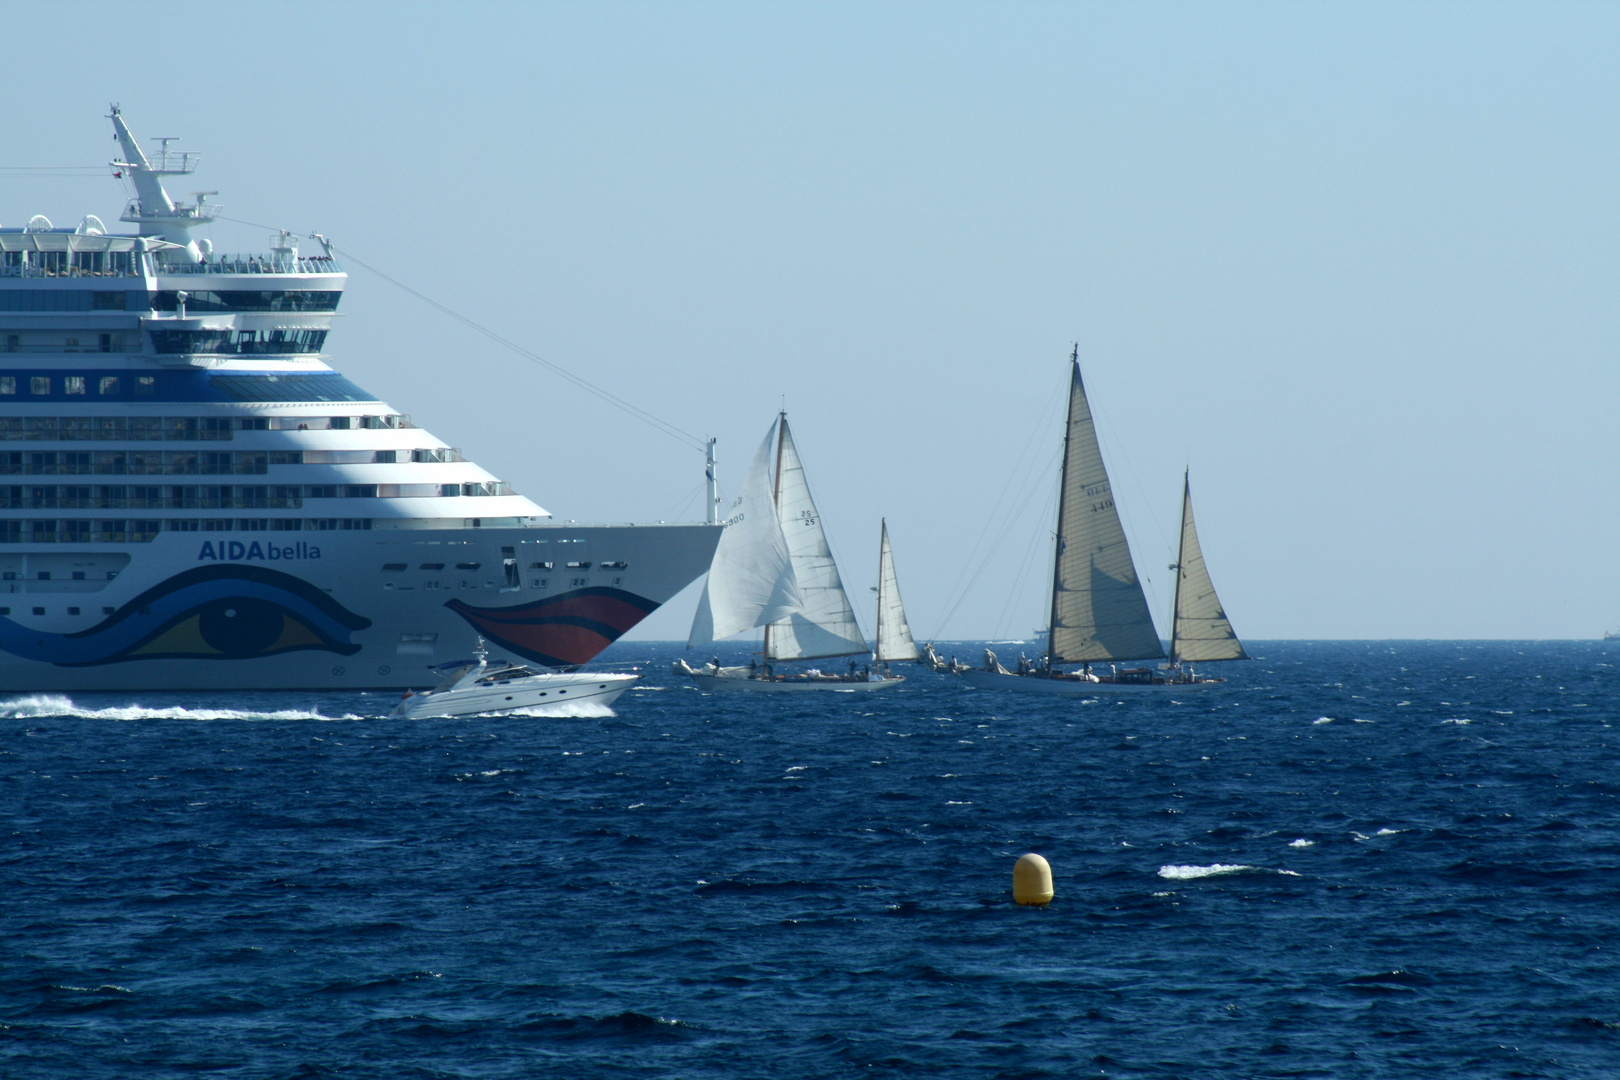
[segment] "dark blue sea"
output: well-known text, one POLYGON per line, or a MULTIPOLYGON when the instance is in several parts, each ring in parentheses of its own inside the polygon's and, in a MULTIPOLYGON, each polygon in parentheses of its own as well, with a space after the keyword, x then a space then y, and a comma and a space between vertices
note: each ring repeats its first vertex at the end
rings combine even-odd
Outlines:
MULTIPOLYGON (((607 714, 402 721, 387 718, 394 695, 43 695, 0 702, 0 1077, 24 1078, 987 1077, 1615 1077, 1620 1071, 1620 652, 1597 643, 1269 643, 1215 691, 1113 700, 1051 700, 976 691, 917 667, 894 693, 706 696, 666 675, 675 646, 619 644, 602 660, 643 664, 651 677, 607 714), (1011 901, 1012 864, 1028 850, 1052 863, 1057 898, 1044 910, 1011 901)), ((982 644, 944 649, 977 661, 982 644)))

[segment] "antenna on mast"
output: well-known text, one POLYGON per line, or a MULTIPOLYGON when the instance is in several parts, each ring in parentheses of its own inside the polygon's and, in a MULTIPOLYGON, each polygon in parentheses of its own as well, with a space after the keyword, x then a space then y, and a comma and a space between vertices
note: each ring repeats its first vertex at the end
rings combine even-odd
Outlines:
POLYGON ((720 501, 716 473, 716 438, 710 437, 707 442, 706 455, 706 495, 707 501, 706 522, 711 525, 719 524, 719 505, 720 501))

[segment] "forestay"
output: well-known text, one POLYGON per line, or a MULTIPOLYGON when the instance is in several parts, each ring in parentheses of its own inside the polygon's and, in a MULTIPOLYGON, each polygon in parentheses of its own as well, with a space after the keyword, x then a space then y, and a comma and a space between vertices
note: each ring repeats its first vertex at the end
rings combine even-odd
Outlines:
POLYGON ((875 657, 880 662, 910 660, 919 657, 906 617, 897 582, 886 521, 882 523, 881 533, 875 657))
POLYGON ((800 602, 798 611, 770 625, 766 634, 767 658, 780 660, 809 659, 865 653, 867 646, 848 599, 809 490, 803 468, 784 415, 779 418, 777 489, 777 516, 786 539, 800 602))
POLYGON ((776 428, 773 423, 749 468, 717 546, 689 635, 688 647, 699 647, 783 618, 800 609, 801 603, 788 545, 775 510, 771 482, 773 437, 776 428))
POLYGON ((1190 496, 1190 482, 1184 478, 1184 499, 1171 654, 1172 660, 1189 662, 1246 659, 1246 654, 1219 601, 1208 573, 1197 536, 1190 496))
POLYGON ((1076 358, 1073 365, 1059 513, 1049 654, 1053 663, 1159 658, 1164 655, 1117 513, 1076 358))

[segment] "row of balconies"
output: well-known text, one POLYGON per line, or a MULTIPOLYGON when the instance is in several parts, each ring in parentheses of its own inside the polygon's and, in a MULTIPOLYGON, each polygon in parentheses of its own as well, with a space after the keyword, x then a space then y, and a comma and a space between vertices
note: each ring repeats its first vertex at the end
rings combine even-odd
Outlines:
POLYGON ((403 499, 482 498, 513 494, 510 484, 496 480, 483 483, 459 484, 295 484, 111 486, 69 485, 41 487, 0 487, 0 510, 224 510, 255 507, 296 509, 307 499, 403 499))
POLYGON ((433 448, 410 451, 381 450, 341 451, 0 451, 0 475, 264 475, 272 465, 303 465, 434 463, 466 463, 465 457, 455 448, 433 448))
MULTIPOLYGON (((287 430, 415 429, 408 415, 353 417, 16 417, 0 417, 0 441, 229 441, 236 431, 287 430)), ((414 451, 420 454, 451 452, 459 455, 459 450, 437 449, 414 451)), ((464 460, 429 456, 413 460, 464 460)))

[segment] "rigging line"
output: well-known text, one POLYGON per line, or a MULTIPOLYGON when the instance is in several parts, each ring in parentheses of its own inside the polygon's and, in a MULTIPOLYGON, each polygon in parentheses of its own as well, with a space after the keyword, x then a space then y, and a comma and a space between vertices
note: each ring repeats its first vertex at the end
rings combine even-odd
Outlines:
MULTIPOLYGON (((1030 484, 1025 486, 1023 497, 1011 507, 1008 514, 1001 522, 1001 527, 985 551, 983 557, 944 615, 939 621, 942 626, 953 618, 989 567, 995 556, 1006 542, 1013 529, 1021 525, 1032 501, 1042 490, 1038 485, 1030 484)), ((1063 452, 1059 449, 1052 452, 1047 471, 1053 472, 1053 468, 1061 458, 1063 452)), ((1055 478, 1052 482, 1055 488, 1057 482, 1055 478)), ((1052 530, 1044 530, 1049 536, 1052 530)))
MULTIPOLYGON (((707 453, 707 445, 697 437, 618 397, 431 298, 363 261, 347 249, 329 245, 333 251, 339 251, 346 261, 352 262, 495 342, 624 411, 664 434, 684 443, 701 453, 707 453)), ((221 215, 219 219, 268 230, 279 231, 274 227, 221 215)))
POLYGON ((990 514, 984 518, 980 531, 970 548, 947 595, 951 600, 947 615, 937 621, 936 629, 943 630, 944 624, 960 606, 978 578, 1003 543, 1009 526, 1006 519, 999 516, 1003 502, 1012 492, 1029 490, 1034 465, 1029 456, 1041 432, 1049 430, 1048 419, 1060 394, 1055 390, 1048 398, 1036 424, 1030 426, 1026 441, 1010 474, 1010 481, 1002 485, 990 514), (980 552, 991 529, 999 520, 1002 532, 980 558, 980 552), (964 586, 964 580, 971 572, 971 578, 964 586))

